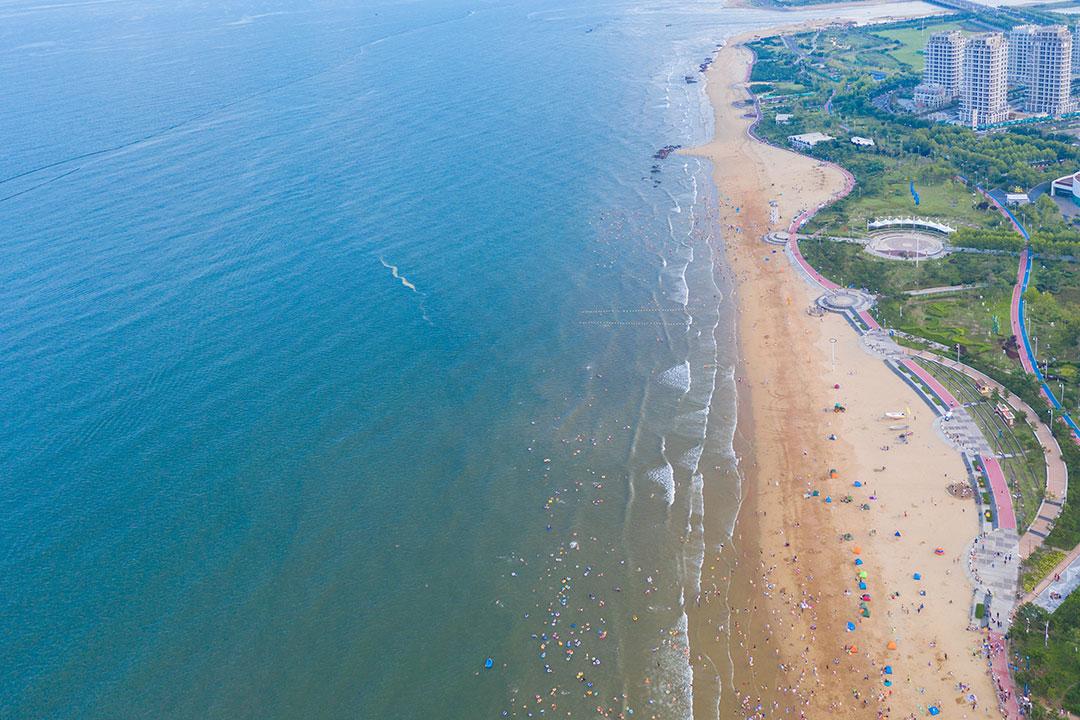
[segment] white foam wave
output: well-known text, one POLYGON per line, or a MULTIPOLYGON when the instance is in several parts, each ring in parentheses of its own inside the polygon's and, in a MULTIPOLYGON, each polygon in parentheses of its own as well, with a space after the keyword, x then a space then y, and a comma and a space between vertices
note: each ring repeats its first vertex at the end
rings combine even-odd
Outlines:
POLYGON ((703 445, 697 445, 686 451, 680 459, 680 463, 692 471, 695 471, 700 460, 703 450, 703 445))
POLYGON ((648 479, 660 487, 663 491, 663 497, 668 506, 674 505, 675 493, 674 472, 673 468, 669 463, 665 463, 665 465, 649 471, 647 474, 648 479))
POLYGON ((688 285, 685 279, 685 265, 681 274, 675 277, 674 282, 674 286, 668 294, 669 299, 683 306, 687 305, 689 301, 689 290, 688 285))
POLYGON ((672 367, 665 371, 659 376, 658 381, 662 384, 679 390, 684 394, 689 392, 691 386, 690 367, 688 359, 681 364, 672 367))

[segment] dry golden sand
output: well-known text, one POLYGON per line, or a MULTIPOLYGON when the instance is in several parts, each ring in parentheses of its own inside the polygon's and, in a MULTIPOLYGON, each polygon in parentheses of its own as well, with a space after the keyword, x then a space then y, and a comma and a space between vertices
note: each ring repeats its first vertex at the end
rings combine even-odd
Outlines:
POLYGON ((785 229, 793 217, 829 198, 844 185, 841 172, 807 157, 756 142, 747 135, 744 80, 752 56, 734 40, 721 49, 707 78, 716 117, 715 141, 693 152, 711 159, 720 196, 725 255, 735 279, 741 361, 739 439, 747 495, 733 542, 719 554, 706 557, 702 588, 722 587, 735 563, 730 617, 707 592, 690 615, 695 717, 749 718, 760 701, 770 717, 925 717, 927 705, 939 704, 944 718, 996 716, 994 694, 979 649, 980 637, 966 628, 972 590, 964 571, 964 551, 979 529, 975 505, 948 497, 944 486, 965 474, 960 456, 933 431, 931 410, 884 364, 863 351, 852 328, 840 316, 812 317, 805 312, 817 294, 781 253, 760 240, 769 229, 785 229), (908 409, 911 443, 900 444, 882 413, 908 409), (872 618, 860 619, 856 571, 866 569, 872 618), (781 221, 770 227, 768 200, 778 201, 781 221), (968 691, 979 695, 978 709, 956 702, 968 691), (804 495, 813 488, 833 497, 832 505, 804 495), (882 667, 893 667, 893 688, 884 688, 882 667), (846 414, 831 413, 834 401, 847 405, 846 414), (854 566, 856 545, 865 564, 854 566), (830 467, 839 470, 839 479, 827 479, 830 467), (859 624, 853 633, 844 629, 848 620, 859 624), (944 558, 933 555, 937 545, 946 549, 944 558), (852 533, 853 542, 841 542, 842 533, 852 533), (839 502, 850 493, 856 502, 839 502))

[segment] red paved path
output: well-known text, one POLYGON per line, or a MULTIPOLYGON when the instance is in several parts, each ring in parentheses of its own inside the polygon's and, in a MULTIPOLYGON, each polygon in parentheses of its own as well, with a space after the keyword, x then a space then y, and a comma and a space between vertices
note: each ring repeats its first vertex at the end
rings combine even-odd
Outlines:
MULTIPOLYGON (((1009 720, 1015 720, 1020 717, 1019 709, 1016 697, 1017 695, 1013 680, 1008 669, 1008 663, 1007 650, 997 650, 991 649, 990 672, 995 686, 995 690, 999 690, 998 695, 999 706, 1002 705, 1000 697, 1000 689, 1008 690, 1009 696, 1003 705, 1005 717, 1009 720)), ((1005 648, 1005 643, 1003 635, 990 631, 989 638, 992 648, 1005 648)))
POLYGON ((933 393, 946 402, 949 408, 955 408, 960 406, 961 404, 937 379, 921 366, 911 359, 900 360, 900 364, 909 370, 931 389, 933 393))
POLYGON ((979 455, 979 457, 985 469, 993 496, 997 515, 997 527, 1005 529, 1015 530, 1017 525, 1010 492, 999 462, 996 458, 979 455))

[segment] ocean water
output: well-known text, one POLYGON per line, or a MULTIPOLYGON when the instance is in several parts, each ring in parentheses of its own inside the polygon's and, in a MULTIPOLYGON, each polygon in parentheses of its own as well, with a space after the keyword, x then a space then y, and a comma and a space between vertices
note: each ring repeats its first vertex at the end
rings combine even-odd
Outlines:
POLYGON ((686 155, 654 160, 658 148, 706 141, 712 119, 696 67, 725 36, 775 17, 698 0, 511 0, 170 2, 0 0, 0 138, 0 547, 0 718, 447 718, 584 716, 687 717, 692 703, 684 607, 698 592, 704 512, 721 527, 736 518, 740 483, 731 445, 735 417, 733 315, 708 165, 686 155))

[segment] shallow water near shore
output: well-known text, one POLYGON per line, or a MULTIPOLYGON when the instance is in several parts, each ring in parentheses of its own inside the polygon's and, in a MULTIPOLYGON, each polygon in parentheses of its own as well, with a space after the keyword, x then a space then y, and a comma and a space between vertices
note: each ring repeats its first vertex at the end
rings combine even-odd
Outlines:
POLYGON ((0 175, 0 388, 8 407, 0 427, 2 542, 0 717, 537 717, 601 711, 644 717, 687 717, 692 704, 684 607, 696 596, 705 547, 701 522, 731 528, 740 488, 731 445, 735 413, 731 290, 723 284, 710 167, 694 157, 653 158, 661 146, 701 144, 712 130, 697 67, 727 35, 776 21, 771 12, 719 9, 712 3, 305 3, 155 4, 123 1, 61 7, 36 2, 5 2, 1 69, 10 98, 0 126, 9 142, 0 175), (704 506, 705 478, 718 502, 704 506))

